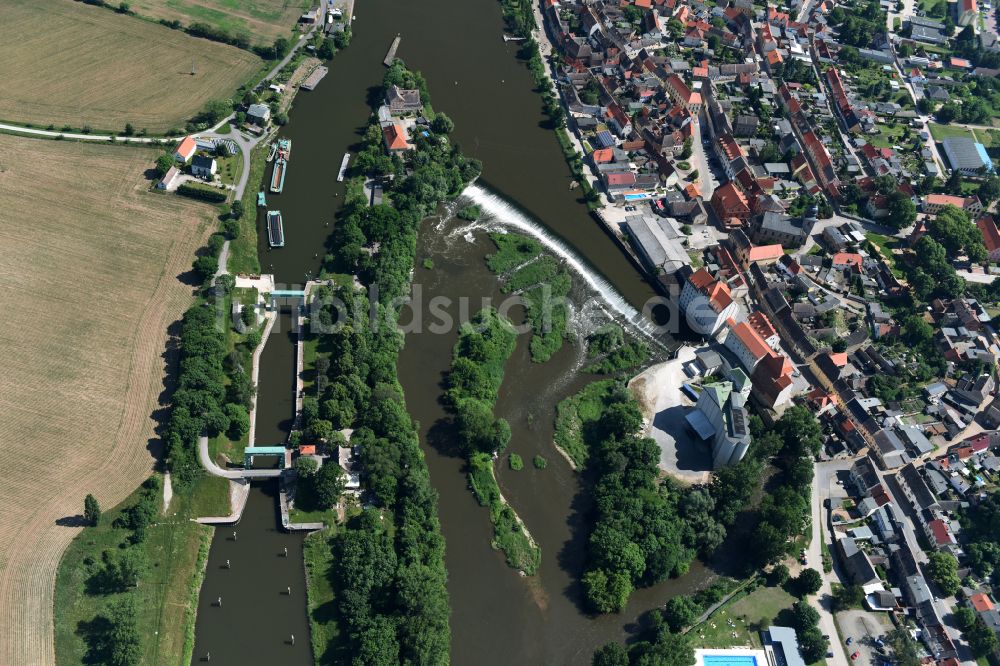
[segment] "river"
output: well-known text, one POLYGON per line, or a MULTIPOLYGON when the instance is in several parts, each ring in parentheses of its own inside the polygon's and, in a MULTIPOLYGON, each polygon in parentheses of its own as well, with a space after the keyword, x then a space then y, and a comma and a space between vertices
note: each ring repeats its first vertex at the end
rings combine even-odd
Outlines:
MULTIPOLYGON (((467 312, 474 313, 486 298, 500 299, 497 283, 482 261, 493 246, 482 229, 504 227, 534 234, 575 272, 573 331, 580 336, 612 316, 640 336, 644 327, 635 313, 656 293, 568 187, 572 178, 524 65, 516 60, 516 44, 503 42, 500 6, 493 0, 403 2, 399 0, 357 0, 353 43, 334 58, 327 76, 314 92, 300 92, 283 135, 294 142, 283 194, 268 196, 270 206, 283 212, 287 246, 271 252, 261 234, 261 268, 280 284, 297 285, 318 274, 343 188, 335 179, 344 151, 354 152, 384 73, 382 59, 394 35, 403 35, 398 55, 427 78, 435 109, 446 112, 457 125, 452 139, 485 164, 482 178, 467 194, 487 211, 480 223, 468 224, 443 216, 425 221, 420 237, 414 281, 425 301, 434 296, 468 300, 467 312), (425 258, 434 259, 434 270, 419 267, 425 258)), ((587 664, 594 647, 626 636, 642 612, 703 585, 712 573, 696 561, 686 577, 637 592, 621 615, 592 617, 581 611, 577 583, 584 556, 586 498, 576 474, 552 446, 554 405, 592 379, 577 372, 582 360, 580 346, 568 344, 545 365, 530 362, 527 336, 522 336, 507 369, 496 412, 512 426, 510 450, 529 460, 538 452, 549 461, 544 471, 528 465, 518 473, 498 464, 499 485, 542 548, 542 565, 536 577, 522 578, 490 547, 491 527, 487 511, 477 505, 467 487, 461 459, 448 454, 450 443, 439 398, 456 333, 409 332, 398 365, 410 412, 419 424, 432 482, 440 495, 439 509, 445 538, 451 608, 453 664, 587 664)), ((274 623, 304 623, 303 597, 293 592, 301 586, 301 538, 277 533, 266 489, 255 489, 235 542, 221 528, 215 536, 199 611, 196 660, 212 645, 236 641, 251 663, 308 663, 307 629, 294 647, 282 642, 282 634, 303 630, 274 623), (260 588, 239 607, 209 607, 221 579, 229 586, 260 588), (218 568, 228 553, 255 563, 254 579, 237 578, 243 570, 218 568), (279 578, 294 579, 291 600, 272 591, 279 578), (291 562, 271 556, 279 543, 288 545, 291 562)), ((262 445, 283 441, 291 424, 294 345, 284 316, 262 353, 256 439, 262 445)))

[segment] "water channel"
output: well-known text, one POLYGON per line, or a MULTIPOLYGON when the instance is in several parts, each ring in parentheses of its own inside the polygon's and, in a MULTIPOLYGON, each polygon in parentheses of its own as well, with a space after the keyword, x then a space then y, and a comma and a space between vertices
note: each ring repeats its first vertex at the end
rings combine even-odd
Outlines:
MULTIPOLYGON (((500 299, 496 280, 482 260, 493 248, 483 228, 510 228, 539 237, 575 271, 573 330, 580 335, 613 316, 641 336, 635 313, 656 293, 633 264, 589 214, 569 186, 571 176, 553 132, 547 127, 527 69, 516 60, 516 45, 503 43, 500 5, 493 0, 445 1, 357 0, 353 43, 334 58, 328 75, 314 92, 300 92, 283 135, 294 142, 283 194, 268 197, 270 206, 283 212, 287 246, 270 252, 261 233, 261 268, 280 284, 297 285, 318 273, 343 186, 334 180, 342 157, 360 138, 385 69, 381 62, 394 35, 403 34, 399 57, 426 76, 436 109, 446 112, 456 123, 453 139, 484 164, 483 177, 467 194, 487 211, 481 222, 470 225, 444 216, 424 221, 416 260, 434 259, 434 270, 416 269, 414 280, 426 300, 437 295, 468 300, 467 312, 474 313, 486 298, 500 299)), ((702 585, 712 573, 696 561, 687 577, 637 592, 622 615, 591 617, 580 610, 577 581, 584 556, 583 516, 589 507, 578 478, 552 445, 554 405, 591 379, 576 372, 582 361, 580 347, 568 344, 546 364, 531 364, 525 335, 508 365, 496 413, 509 419, 513 434, 509 450, 529 459, 538 452, 549 460, 547 469, 513 472, 498 464, 499 485, 542 548, 542 565, 537 577, 520 578, 490 546, 491 528, 486 510, 478 506, 467 488, 461 460, 452 456, 439 399, 455 333, 409 333, 398 366, 409 409, 420 429, 433 485, 437 490, 449 577, 453 664, 588 664, 593 648, 610 640, 621 640, 642 612, 702 585)), ((303 586, 301 538, 278 531, 273 488, 254 488, 234 542, 231 528, 216 530, 199 608, 195 661, 210 650, 217 663, 311 663, 303 586), (211 606, 222 594, 224 607, 211 606), (293 595, 281 594, 291 584, 293 595), (285 643, 295 633, 295 646, 285 643)), ((257 444, 283 443, 293 417, 294 339, 287 313, 278 323, 262 354, 257 420, 257 444)))

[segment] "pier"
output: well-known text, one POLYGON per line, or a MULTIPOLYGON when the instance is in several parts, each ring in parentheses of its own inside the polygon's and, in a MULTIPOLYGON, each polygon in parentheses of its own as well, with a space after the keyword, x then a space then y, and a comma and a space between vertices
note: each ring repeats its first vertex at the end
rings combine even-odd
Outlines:
POLYGON ((396 57, 396 54, 401 41, 401 35, 397 34, 390 46, 386 56, 383 62, 386 67, 391 66, 396 57))
POLYGON ((309 91, 313 91, 320 82, 327 74, 329 70, 324 66, 319 66, 312 72, 300 86, 300 88, 309 91))
POLYGON ((337 182, 342 182, 345 180, 345 176, 349 161, 350 157, 350 153, 345 153, 340 168, 337 178, 337 182))

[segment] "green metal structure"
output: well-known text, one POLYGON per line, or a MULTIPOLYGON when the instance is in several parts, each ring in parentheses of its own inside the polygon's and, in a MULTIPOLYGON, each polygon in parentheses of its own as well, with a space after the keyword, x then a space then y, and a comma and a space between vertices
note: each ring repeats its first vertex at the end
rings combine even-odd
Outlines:
POLYGON ((272 446, 268 447, 248 447, 245 449, 244 462, 245 469, 251 469, 253 465, 254 456, 275 455, 279 457, 279 468, 285 468, 285 455, 286 449, 282 446, 272 446))

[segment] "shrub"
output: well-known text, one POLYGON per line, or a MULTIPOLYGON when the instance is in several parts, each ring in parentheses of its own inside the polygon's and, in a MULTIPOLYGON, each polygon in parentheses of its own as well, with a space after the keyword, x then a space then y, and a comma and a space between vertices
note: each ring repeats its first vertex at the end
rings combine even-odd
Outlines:
POLYGON ((522 470, 524 466, 523 460, 521 456, 512 452, 509 456, 509 466, 511 470, 518 471, 522 470))
POLYGON ((540 455, 535 455, 533 458, 533 464, 535 468, 541 470, 547 468, 547 459, 540 455))

